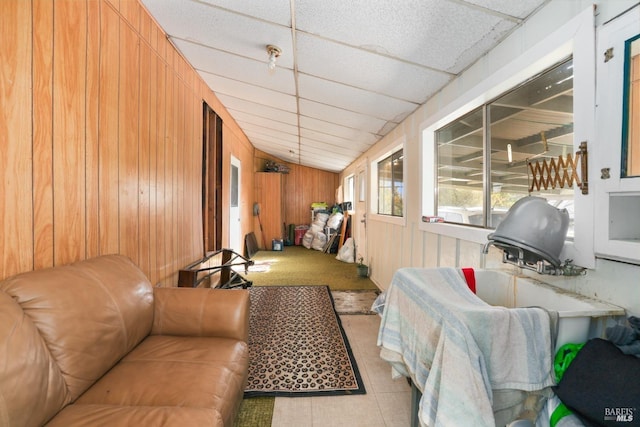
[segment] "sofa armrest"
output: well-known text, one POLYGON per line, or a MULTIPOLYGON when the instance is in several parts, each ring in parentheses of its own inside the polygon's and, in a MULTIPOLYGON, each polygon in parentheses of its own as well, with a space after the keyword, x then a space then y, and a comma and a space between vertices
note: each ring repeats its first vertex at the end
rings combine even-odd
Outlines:
POLYGON ((232 290, 201 288, 187 288, 170 287, 166 288, 154 288, 154 317, 151 335, 204 336, 211 336, 237 339, 248 342, 249 310, 250 306, 249 291, 245 290, 232 290))

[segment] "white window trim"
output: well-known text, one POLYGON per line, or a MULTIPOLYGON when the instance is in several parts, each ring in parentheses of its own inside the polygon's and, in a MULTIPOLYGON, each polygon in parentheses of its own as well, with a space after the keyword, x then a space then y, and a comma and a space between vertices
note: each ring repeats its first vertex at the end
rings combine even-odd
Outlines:
POLYGON ((407 177, 406 138, 403 136, 391 143, 389 148, 379 153, 373 155, 373 159, 370 163, 369 190, 370 188, 369 220, 394 224, 404 226, 406 225, 407 205, 406 194, 408 194, 407 183, 407 177), (403 217, 396 216, 377 214, 378 206, 378 163, 399 150, 403 150, 403 154, 405 157, 405 161, 403 161, 403 217))
POLYGON ((344 177, 343 182, 343 192, 342 196, 343 198, 343 202, 352 202, 352 209, 348 211, 350 215, 354 212, 357 201, 354 196, 355 196, 356 176, 354 172, 344 177), (350 179, 353 180, 351 188, 350 189, 349 182, 350 179), (352 194, 347 194, 349 192, 352 194), (346 197, 349 196, 349 198, 346 197))
MULTIPOLYGON (((581 141, 588 141, 590 152, 594 152, 595 142, 594 118, 595 114, 595 33, 594 10, 591 6, 531 48, 442 109, 422 124, 420 149, 422 161, 421 176, 422 189, 421 194, 422 215, 435 215, 435 186, 437 179, 434 132, 439 128, 469 112, 568 57, 573 55, 574 69, 580 69, 579 73, 574 73, 574 88, 580 88, 574 91, 574 123, 580 123, 574 129, 574 148, 576 152, 581 141), (424 174, 431 170, 433 174, 424 174)), ((594 219, 594 195, 578 195, 575 198, 576 211, 580 210, 580 219, 576 221, 576 230, 573 242, 567 241, 561 255, 562 259, 571 258, 575 264, 589 268, 595 268, 593 229, 594 219)), ((420 230, 478 243, 486 243, 487 237, 493 230, 450 224, 421 222, 418 226, 420 230)), ((589 176, 596 176, 591 161, 589 176)))

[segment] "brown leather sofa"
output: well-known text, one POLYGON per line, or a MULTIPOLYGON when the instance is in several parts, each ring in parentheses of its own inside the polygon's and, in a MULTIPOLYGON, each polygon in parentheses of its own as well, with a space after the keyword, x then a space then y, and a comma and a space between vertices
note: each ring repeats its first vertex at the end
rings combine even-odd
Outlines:
POLYGON ((145 275, 125 256, 108 255, 64 266, 25 273, 0 282, 0 427, 20 426, 232 426, 239 407, 247 379, 249 294, 246 290, 230 290, 152 287, 145 275))

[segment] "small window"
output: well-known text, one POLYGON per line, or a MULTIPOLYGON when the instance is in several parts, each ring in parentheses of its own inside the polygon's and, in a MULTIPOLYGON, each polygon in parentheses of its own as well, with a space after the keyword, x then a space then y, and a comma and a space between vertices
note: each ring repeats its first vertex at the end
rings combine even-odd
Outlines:
POLYGON ((402 217, 404 203, 403 199, 404 193, 403 170, 403 150, 401 149, 377 162, 378 188, 378 214, 402 217))
POLYGON ((355 186, 355 177, 354 175, 350 175, 345 178, 344 182, 343 197, 343 201, 346 202, 354 202, 355 186))

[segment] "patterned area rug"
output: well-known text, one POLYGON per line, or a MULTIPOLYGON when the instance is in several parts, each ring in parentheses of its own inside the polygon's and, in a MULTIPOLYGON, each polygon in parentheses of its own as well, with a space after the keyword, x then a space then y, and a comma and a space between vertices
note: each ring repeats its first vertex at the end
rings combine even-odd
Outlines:
POLYGON ((250 330, 249 342, 250 360, 248 385, 245 390, 245 397, 262 396, 296 396, 364 394, 365 390, 360 374, 339 318, 334 308, 332 297, 328 286, 255 286, 250 289, 251 295, 250 330))

